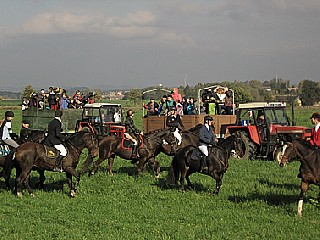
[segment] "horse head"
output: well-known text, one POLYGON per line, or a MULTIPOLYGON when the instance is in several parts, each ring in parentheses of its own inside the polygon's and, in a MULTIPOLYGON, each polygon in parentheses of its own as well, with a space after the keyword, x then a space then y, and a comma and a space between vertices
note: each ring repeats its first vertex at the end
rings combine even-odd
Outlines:
POLYGON ((283 147, 281 157, 280 163, 279 163, 281 167, 283 167, 293 158, 297 156, 297 153, 294 149, 293 143, 287 142, 283 147))
POLYGON ((99 151, 99 144, 98 140, 94 135, 93 133, 89 132, 78 132, 70 138, 71 141, 73 145, 80 149, 81 148, 87 148, 89 151, 91 157, 95 157, 98 155, 99 151))
POLYGON ((163 152, 169 155, 171 155, 175 153, 176 152, 177 144, 176 139, 170 129, 160 129, 162 130, 157 130, 150 132, 145 135, 145 139, 147 140, 149 145, 153 145, 155 147, 161 147, 163 152))

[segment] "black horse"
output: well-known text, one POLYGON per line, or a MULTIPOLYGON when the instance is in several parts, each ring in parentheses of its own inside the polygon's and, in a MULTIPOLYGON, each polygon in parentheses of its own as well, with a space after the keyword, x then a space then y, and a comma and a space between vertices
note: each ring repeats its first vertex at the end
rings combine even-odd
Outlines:
MULTIPOLYGON (((140 175, 142 171, 145 164, 149 161, 154 161, 155 153, 164 145, 169 146, 170 151, 175 151, 174 149, 176 145, 175 139, 173 135, 169 129, 163 129, 159 130, 156 130, 143 135, 142 142, 138 149, 138 153, 139 157, 137 167, 137 174, 140 175)), ((118 156, 124 159, 132 160, 132 152, 131 148, 123 147, 123 141, 129 141, 114 135, 103 137, 99 142, 99 159, 93 163, 93 167, 89 175, 94 175, 98 168, 101 163, 106 159, 108 159, 108 173, 112 175, 112 168, 115 156, 118 156)), ((92 158, 88 157, 83 166, 81 173, 87 172, 88 167, 92 162, 92 158)), ((158 163, 154 163, 157 165, 157 171, 156 176, 158 176, 160 169, 158 163)))
MULTIPOLYGON (((53 171, 55 164, 55 157, 48 157, 47 149, 44 145, 36 143, 30 142, 26 142, 18 147, 16 150, 14 162, 17 170, 16 177, 15 185, 15 189, 17 196, 22 196, 21 188, 23 184, 27 189, 30 194, 33 194, 33 191, 29 185, 29 175, 32 169, 39 169, 43 171, 46 170, 53 171)), ((62 164, 64 170, 65 170, 68 181, 68 185, 70 189, 70 196, 73 197, 76 195, 76 191, 80 180, 80 176, 76 170, 77 165, 79 161, 80 154, 84 148, 88 148, 91 156, 94 157, 98 155, 98 141, 92 133, 84 132, 78 132, 71 136, 66 144, 68 152, 67 156, 63 159, 62 164), (72 177, 73 175, 76 179, 76 180, 73 186, 72 177)))
MULTIPOLYGON (((233 135, 225 139, 217 146, 213 146, 209 148, 209 155, 207 159, 208 170, 205 174, 213 177, 216 181, 216 186, 214 194, 218 194, 222 183, 222 179, 224 174, 228 168, 228 160, 234 150, 239 157, 243 157, 243 152, 241 146, 241 141, 237 136, 233 135)), ((189 145, 178 151, 174 157, 172 163, 172 169, 169 173, 169 180, 174 180, 176 184, 180 178, 181 190, 185 191, 184 182, 185 177, 189 188, 193 187, 191 182, 189 178, 190 175, 196 172, 200 172, 200 162, 201 154, 196 146, 189 145)))
MULTIPOLYGON (((299 160, 301 164, 300 167, 298 177, 301 178, 301 189, 298 202, 298 216, 302 217, 302 212, 304 196, 307 191, 310 184, 314 184, 320 187, 320 150, 315 149, 310 143, 304 140, 300 139, 292 140, 292 143, 288 142, 283 148, 283 154, 280 162, 280 166, 284 166, 290 161, 295 159, 299 160)), ((320 193, 319 195, 319 201, 320 199, 320 193)))

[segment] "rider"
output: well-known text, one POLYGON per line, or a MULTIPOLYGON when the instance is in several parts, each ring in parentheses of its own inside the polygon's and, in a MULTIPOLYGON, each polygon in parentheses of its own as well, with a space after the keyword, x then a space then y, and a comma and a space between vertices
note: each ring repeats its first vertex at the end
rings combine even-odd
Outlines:
POLYGON ((312 133, 310 143, 316 147, 320 148, 320 129, 319 131, 320 125, 320 114, 317 112, 315 112, 310 118, 313 124, 314 124, 314 128, 312 129, 312 133))
POLYGON ((32 133, 31 129, 29 128, 30 124, 31 123, 27 120, 23 120, 22 123, 22 127, 20 131, 20 144, 27 142, 27 141, 29 137, 32 133))
POLYGON ((174 106, 169 113, 166 120, 166 126, 168 126, 173 132, 173 134, 178 141, 178 145, 181 145, 182 141, 182 137, 179 132, 179 124, 184 130, 184 126, 182 122, 181 118, 179 114, 176 114, 176 109, 174 106))
POLYGON ((204 125, 201 127, 199 135, 199 145, 198 147, 200 151, 204 154, 201 158, 200 167, 200 171, 204 173, 206 173, 208 170, 207 162, 207 158, 209 155, 208 146, 216 144, 215 137, 212 127, 213 118, 210 116, 205 116, 204 119, 204 125))
POLYGON ((62 111, 58 109, 58 110, 55 111, 55 117, 48 125, 48 135, 45 140, 44 144, 47 145, 52 146, 59 151, 59 155, 56 157, 55 166, 53 170, 54 171, 58 172, 62 172, 62 159, 67 156, 67 151, 65 147, 62 143, 62 141, 64 141, 68 138, 62 134, 61 123, 62 111))
POLYGON ((143 131, 142 133, 135 125, 133 120, 134 112, 134 111, 130 109, 130 110, 127 111, 127 114, 125 122, 125 126, 126 132, 124 133, 126 138, 132 141, 133 142, 132 153, 132 159, 136 159, 138 158, 137 154, 138 144, 137 137, 138 139, 139 135, 143 135, 143 131))
POLYGON ((5 114, 5 118, 3 118, 0 124, 0 138, 4 143, 13 147, 13 148, 17 148, 19 145, 12 139, 10 135, 12 132, 11 127, 11 123, 14 116, 14 113, 11 111, 6 111, 5 114))

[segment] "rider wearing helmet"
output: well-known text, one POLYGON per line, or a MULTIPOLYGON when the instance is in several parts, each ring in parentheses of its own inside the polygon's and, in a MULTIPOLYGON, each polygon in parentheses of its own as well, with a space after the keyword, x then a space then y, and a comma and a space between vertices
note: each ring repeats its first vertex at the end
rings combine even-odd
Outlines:
POLYGON ((58 172, 62 172, 62 159, 67 156, 67 151, 65 147, 62 143, 62 141, 66 141, 67 137, 61 134, 62 130, 61 127, 61 123, 62 111, 60 110, 56 110, 55 113, 55 117, 48 125, 48 135, 45 140, 44 144, 50 146, 52 146, 59 151, 59 155, 56 157, 55 166, 53 170, 54 171, 58 172))
POLYGON ((133 120, 134 112, 134 111, 130 109, 130 110, 127 111, 127 114, 125 122, 125 127, 126 131, 124 134, 127 139, 131 140, 133 144, 132 151, 132 159, 136 159, 138 158, 137 156, 138 142, 136 138, 141 134, 141 135, 143 134, 135 125, 133 120))
POLYGON ((17 148, 19 145, 11 138, 10 134, 12 133, 11 124, 14 114, 12 111, 6 111, 5 114, 5 118, 2 119, 0 126, 0 138, 4 143, 13 147, 13 148, 17 148))
POLYGON ((208 146, 216 144, 215 137, 212 127, 213 118, 210 116, 205 116, 204 119, 204 124, 200 130, 199 137, 199 147, 198 145, 199 150, 203 153, 203 156, 201 158, 200 167, 200 171, 204 173, 205 173, 208 171, 207 160, 208 154, 209 156, 208 146))
POLYGON ((166 126, 168 126, 173 132, 173 134, 178 141, 178 145, 181 145, 182 141, 182 137, 179 132, 179 124, 184 130, 184 126, 181 119, 180 115, 176 113, 176 109, 177 108, 173 107, 168 114, 166 121, 166 126))

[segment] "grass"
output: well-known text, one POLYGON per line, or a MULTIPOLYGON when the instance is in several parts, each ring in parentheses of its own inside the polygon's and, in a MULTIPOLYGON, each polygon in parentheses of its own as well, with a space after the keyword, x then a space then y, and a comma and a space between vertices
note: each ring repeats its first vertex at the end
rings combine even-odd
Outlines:
MULTIPOLYGON (((195 190, 183 193, 177 188, 170 188, 163 183, 171 163, 171 158, 162 154, 158 157, 162 166, 161 179, 155 179, 148 171, 138 178, 134 175, 136 168, 128 161, 117 158, 114 163, 114 176, 106 175, 106 163, 102 164, 97 174, 90 178, 85 174, 81 180, 77 198, 73 199, 68 197, 68 190, 65 180, 65 174, 46 172, 46 188, 43 190, 35 189, 35 197, 29 196, 25 190, 23 199, 19 199, 10 192, 5 190, 3 179, 0 179, 0 216, 1 222, 0 227, 1 239, 154 239, 316 239, 320 233, 320 207, 316 200, 319 188, 311 185, 306 198, 302 219, 296 216, 300 181, 296 177, 299 166, 299 162, 293 162, 285 168, 281 168, 274 162, 268 161, 230 160, 229 168, 223 179, 223 184, 219 195, 212 196, 215 184, 212 178, 198 174, 191 175, 191 179, 195 186, 195 190)), ((13 131, 20 132, 21 111, 14 110, 16 116, 13 123, 13 131)), ((31 177, 31 184, 33 187, 39 176, 34 171, 31 177)), ((298 115, 301 120, 308 118, 313 109, 308 109, 309 112, 298 115)), ((136 117, 137 124, 141 125, 141 113, 137 112, 136 117)), ((81 157, 80 168, 86 156, 84 153, 81 157)), ((1 109, 1 116, 5 110, 1 109)))

